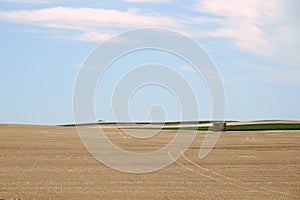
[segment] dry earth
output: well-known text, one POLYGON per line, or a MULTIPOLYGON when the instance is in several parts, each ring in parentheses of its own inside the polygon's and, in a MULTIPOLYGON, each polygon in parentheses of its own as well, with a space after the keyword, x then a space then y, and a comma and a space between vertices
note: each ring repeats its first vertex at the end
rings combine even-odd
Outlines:
MULTIPOLYGON (((83 146, 74 127, 37 126, 25 125, 0 125, 0 199, 300 199, 300 131, 266 131, 244 132, 224 132, 213 150, 205 159, 198 159, 199 150, 206 132, 199 132, 194 142, 181 158, 166 168, 155 172, 144 174, 129 174, 110 169, 93 158, 83 146)), ((152 151, 161 147, 169 141, 174 135, 176 131, 163 131, 150 139, 135 139, 123 133, 115 127, 111 126, 106 128, 107 135, 114 143, 127 150, 137 152, 152 151)))

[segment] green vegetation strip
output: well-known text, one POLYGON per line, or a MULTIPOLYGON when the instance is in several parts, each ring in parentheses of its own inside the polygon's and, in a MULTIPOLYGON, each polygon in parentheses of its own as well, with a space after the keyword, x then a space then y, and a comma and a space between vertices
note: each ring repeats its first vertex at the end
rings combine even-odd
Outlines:
MULTIPOLYGON (((230 125, 226 127, 226 130, 229 131, 250 131, 269 130, 300 130, 300 124, 290 124, 285 123, 281 124, 255 124, 235 125, 230 125)), ((205 126, 202 127, 174 127, 154 128, 126 128, 129 129, 153 129, 172 130, 196 130, 205 131, 209 129, 211 127, 205 126)))
MULTIPOLYGON (((270 130, 300 130, 300 124, 296 123, 270 123, 268 124, 254 124, 234 125, 227 125, 226 130, 229 131, 249 131, 270 130)), ((176 130, 196 130, 205 131, 212 127, 204 126, 200 126, 198 127, 174 127, 154 128, 155 127, 149 128, 137 127, 125 128, 121 128, 124 129, 149 129, 176 130)), ((99 125, 99 123, 88 123, 84 124, 77 124, 77 126, 94 125, 99 125)), ((111 122, 106 122, 105 123, 101 123, 101 124, 112 125, 117 123, 111 122)), ((179 122, 168 122, 164 124, 173 124, 175 125, 181 123, 179 122)), ((67 125, 61 125, 64 126, 75 126, 75 124, 69 124, 67 125)), ((205 123, 209 121, 207 121, 201 121, 197 123, 205 123)), ((139 124, 152 124, 150 123, 136 123, 139 124)), ((126 125, 128 123, 122 122, 126 125)), ((151 123, 154 124, 160 124, 158 123, 151 123)), ((117 124, 121 124, 123 123, 119 123, 117 124)), ((187 123, 189 122, 184 122, 187 123)))
POLYGON ((300 130, 300 124, 286 124, 282 123, 284 124, 258 124, 240 125, 232 125, 225 128, 229 131, 249 131, 266 130, 300 130))
MULTIPOLYGON (((189 124, 200 124, 207 123, 211 123, 214 121, 210 121, 206 120, 207 121, 182 121, 158 122, 106 122, 94 123, 90 123, 72 124, 68 124, 58 125, 61 126, 70 127, 75 126, 79 126, 96 125, 100 125, 98 124, 105 125, 123 125, 121 124, 127 125, 131 125, 129 124, 136 125, 160 125, 164 124, 169 125, 189 124)), ((225 121, 228 122, 239 122, 237 121, 225 121)))

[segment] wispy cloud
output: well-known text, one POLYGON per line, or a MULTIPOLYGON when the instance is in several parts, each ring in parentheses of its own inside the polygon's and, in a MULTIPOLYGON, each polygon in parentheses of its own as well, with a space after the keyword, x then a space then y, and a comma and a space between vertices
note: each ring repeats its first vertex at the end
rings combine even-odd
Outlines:
POLYGON ((254 0, 249 1, 247 0, 234 1, 236 0, 229 0, 225 3, 221 0, 200 0, 195 8, 202 13, 208 13, 212 15, 211 22, 215 24, 215 30, 206 32, 206 35, 211 37, 228 38, 232 40, 236 46, 248 52, 268 58, 285 64, 292 64, 296 62, 300 62, 299 56, 295 56, 295 52, 299 52, 300 48, 298 34, 300 30, 295 24, 289 24, 291 20, 296 20, 286 16, 289 11, 281 1, 275 0, 268 0, 264 1, 254 0), (285 51, 287 47, 290 51, 285 51))
POLYGON ((30 3, 34 4, 35 3, 49 3, 49 0, 1 0, 5 2, 16 3, 30 3))
MULTIPOLYGON (((0 20, 5 20, 56 29, 63 29, 78 30, 82 32, 78 35, 66 36, 69 38, 85 41, 94 41, 96 42, 106 40, 109 36, 118 32, 141 27, 163 27, 179 31, 195 38, 229 38, 237 48, 282 64, 293 65, 300 63, 300 41, 299 37, 300 33, 300 28, 298 20, 299 14, 291 17, 290 13, 298 13, 298 11, 290 12, 290 8, 285 7, 288 3, 284 4, 278 0, 268 0, 264 1, 256 0, 239 0, 241 1, 227 0, 225 4, 223 0, 197 0, 196 6, 192 7, 199 13, 191 15, 187 14, 184 17, 178 18, 167 16, 157 13, 142 12, 144 10, 131 9, 123 11, 114 9, 93 8, 81 7, 83 8, 62 7, 58 7, 30 10, 8 11, 0 11, 0 20)), ((122 0, 129 2, 165 3, 172 0, 122 0)), ((45 2, 49 0, 26 0, 23 2, 45 2)), ((289 5, 295 9, 299 3, 289 5)))
POLYGON ((127 11, 109 10, 104 9, 86 8, 53 7, 55 8, 51 8, 36 10, 28 10, 0 12, 0 18, 13 21, 32 24, 49 27, 63 28, 76 29, 74 30, 83 29, 83 30, 88 29, 103 27, 127 27, 150 26, 167 26, 178 27, 182 25, 172 18, 161 16, 157 14, 152 14, 147 15, 142 13, 135 9, 131 9, 127 11))
POLYGON ((171 0, 122 0, 126 2, 141 3, 167 3, 173 1, 171 0))
POLYGON ((114 29, 120 29, 144 27, 164 27, 179 28, 183 26, 179 21, 173 18, 162 16, 156 13, 149 14, 145 14, 135 9, 130 9, 126 11, 112 10, 107 9, 87 8, 53 7, 55 8, 50 8, 34 10, 6 11, 0 11, 0 19, 12 21, 45 27, 85 31, 82 36, 73 37, 76 39, 83 40, 87 39, 97 41, 101 39, 106 40, 111 33, 112 32, 103 33, 103 30, 114 29))
POLYGON ((85 32, 85 33, 72 37, 72 39, 83 41, 96 42, 98 42, 106 40, 110 38, 112 36, 108 34, 103 34, 95 32, 85 32))
POLYGON ((71 39, 80 40, 80 41, 95 42, 101 42, 110 39, 109 42, 118 43, 122 43, 129 42, 129 39, 119 37, 113 38, 111 37, 114 35, 110 34, 103 34, 96 32, 85 32, 85 33, 71 37, 71 39))
POLYGON ((204 0, 199 2, 197 8, 199 11, 208 13, 212 14, 217 17, 222 17, 220 21, 219 25, 217 29, 208 33, 208 36, 219 37, 223 37, 233 39, 236 45, 246 50, 251 52, 261 54, 265 54, 269 52, 264 50, 272 44, 270 40, 265 33, 263 27, 268 20, 271 20, 277 17, 276 15, 279 10, 278 6, 276 1, 260 1, 256 0, 248 1, 243 0, 239 1, 234 1, 230 0, 225 3, 219 0, 204 0))

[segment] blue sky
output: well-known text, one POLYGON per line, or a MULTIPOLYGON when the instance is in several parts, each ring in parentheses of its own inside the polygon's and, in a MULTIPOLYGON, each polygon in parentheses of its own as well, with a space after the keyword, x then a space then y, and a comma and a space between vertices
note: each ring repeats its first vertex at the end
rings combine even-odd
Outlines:
MULTIPOLYGON (((0 123, 60 124, 73 122, 72 97, 74 84, 81 65, 92 50, 104 41, 118 33, 138 28, 149 27, 167 28, 187 35, 203 46, 215 64, 223 79, 226 92, 226 120, 287 119, 299 119, 300 108, 299 104, 300 100, 300 38, 299 13, 296 9, 300 7, 299 1, 268 0, 264 1, 252 0, 233 1, 211 0, 193 0, 189 1, 169 0, 117 0, 113 1, 35 0, 0 0, 0 22, 1 26, 0 49, 0 88, 1 94, 0 123)), ((96 92, 96 112, 98 117, 110 121, 114 120, 109 106, 112 89, 121 76, 125 65, 131 66, 155 61, 169 65, 183 75, 190 83, 197 94, 202 119, 209 119, 211 111, 210 98, 203 81, 184 61, 162 52, 146 51, 133 54, 114 64, 111 71, 103 81, 109 86, 96 92)), ((149 107, 158 104, 165 105, 167 120, 180 120, 178 108, 173 96, 163 89, 149 86, 136 93, 129 106, 133 120, 144 121, 152 120, 149 116, 149 107)))

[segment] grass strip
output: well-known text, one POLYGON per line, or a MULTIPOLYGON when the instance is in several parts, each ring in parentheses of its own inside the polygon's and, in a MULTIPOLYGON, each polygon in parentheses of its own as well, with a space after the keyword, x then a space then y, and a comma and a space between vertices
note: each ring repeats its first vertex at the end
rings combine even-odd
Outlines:
MULTIPOLYGON (((250 131, 277 130, 300 130, 300 124, 291 124, 283 123, 281 124, 255 124, 235 125, 228 125, 226 128, 227 131, 250 131)), ((172 127, 154 128, 156 127, 148 128, 132 128, 121 128, 124 129, 154 129, 159 130, 157 129, 166 130, 193 130, 206 131, 211 127, 206 126, 200 127, 172 127)))

